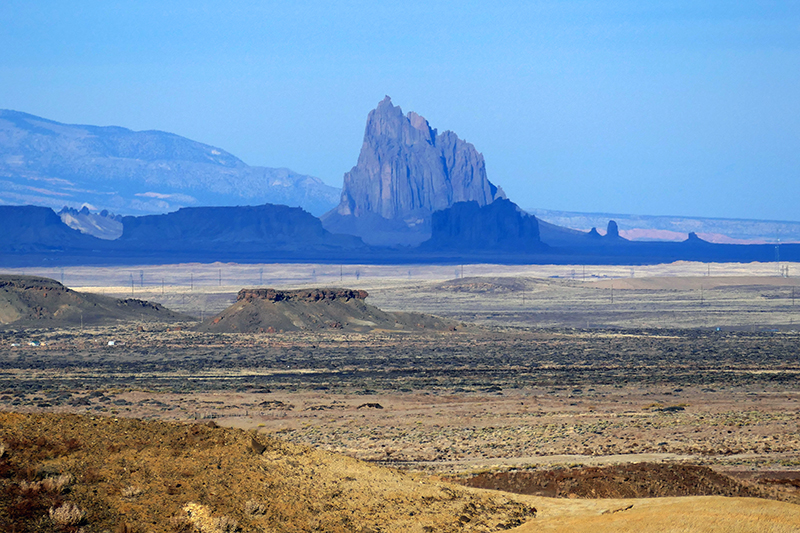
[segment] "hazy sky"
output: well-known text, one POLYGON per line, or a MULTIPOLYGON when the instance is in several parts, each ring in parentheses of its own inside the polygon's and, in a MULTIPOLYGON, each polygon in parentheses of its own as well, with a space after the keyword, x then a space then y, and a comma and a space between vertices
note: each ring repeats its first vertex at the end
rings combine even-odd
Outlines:
POLYGON ((356 164, 367 114, 387 93, 406 112, 415 110, 441 131, 451 129, 485 155, 489 178, 521 206, 582 211, 800 220, 800 1, 559 1, 497 2, 377 2, 295 1, 272 2, 3 0, 0 4, 0 106, 65 122, 165 130, 223 148, 250 164, 291 168, 341 187, 343 173, 356 164))

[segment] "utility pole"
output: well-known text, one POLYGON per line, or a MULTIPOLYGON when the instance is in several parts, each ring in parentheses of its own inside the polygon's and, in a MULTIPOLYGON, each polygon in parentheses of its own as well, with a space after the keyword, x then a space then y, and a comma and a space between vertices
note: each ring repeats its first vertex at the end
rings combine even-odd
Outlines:
POLYGON ((259 284, 262 285, 263 285, 263 268, 261 268, 260 271, 260 280, 259 284))
POLYGON ((162 276, 161 287, 161 291, 162 297, 164 294, 164 279, 162 276))
POLYGON ((611 304, 615 303, 614 302, 614 291, 613 284, 612 282, 611 289, 611 304))
POLYGON ((344 266, 340 265, 340 283, 343 279, 343 267, 344 266))
POLYGON ((705 304, 704 303, 704 288, 702 284, 701 285, 701 305, 705 304))
POLYGON ((140 287, 143 287, 143 270, 140 270, 140 287))
POLYGON ((218 269, 218 286, 221 286, 221 269, 218 269))
POLYGON ((193 289, 193 273, 194 272, 190 273, 190 291, 194 290, 193 289))

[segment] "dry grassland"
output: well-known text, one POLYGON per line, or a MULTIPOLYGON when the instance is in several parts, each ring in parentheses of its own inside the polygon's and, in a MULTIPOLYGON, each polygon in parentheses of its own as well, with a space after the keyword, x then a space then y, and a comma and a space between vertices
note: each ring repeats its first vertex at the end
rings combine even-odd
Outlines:
MULTIPOLYGON (((765 500, 693 497, 640 500, 583 500, 504 495, 430 485, 414 496, 405 482, 427 473, 444 474, 628 463, 643 461, 704 464, 737 476, 782 500, 798 501, 800 490, 793 484, 765 484, 763 477, 790 479, 800 470, 800 336, 800 287, 797 277, 779 278, 777 264, 744 265, 677 263, 671 265, 596 267, 554 266, 187 265, 64 269, 64 282, 74 289, 155 300, 171 308, 207 318, 227 307, 241 287, 344 286, 369 290, 368 302, 386 310, 427 312, 486 327, 422 334, 339 334, 324 331, 266 335, 201 334, 148 322, 73 331, 0 331, 0 408, 22 412, 84 413, 97 419, 84 433, 127 425, 120 438, 145 430, 133 418, 190 423, 179 430, 157 425, 164 434, 217 431, 241 449, 249 433, 205 428, 205 421, 258 432, 258 438, 283 451, 315 449, 274 460, 275 471, 230 453, 226 445, 196 456, 165 441, 137 452, 135 439, 103 455, 110 466, 94 487, 73 492, 91 499, 95 487, 111 502, 103 522, 110 530, 123 520, 145 531, 167 531, 146 522, 151 512, 171 519, 189 503, 201 502, 213 517, 227 516, 258 531, 246 509, 266 500, 282 503, 267 513, 270 531, 424 531, 483 531, 520 519, 524 505, 540 511, 522 531, 800 531, 800 512, 797 505, 765 500), (220 478, 227 488, 199 489, 220 463, 236 474, 220 478), (273 474, 314 486, 278 484, 279 498, 263 490, 273 474), (148 482, 149 461, 164 467, 132 501, 122 494, 148 482), (163 500, 165 479, 183 475, 176 499, 163 500), (463 509, 475 497, 483 506, 462 521, 463 509), (403 469, 404 473, 355 462, 355 458, 403 469), (338 489, 336 509, 322 509, 338 489), (296 492, 302 503, 284 508, 296 492), (249 505, 245 492, 263 498, 249 505), (373 503, 346 504, 363 496, 373 503), (357 519, 348 523, 340 521, 348 513, 357 519)), ((79 478, 78 455, 51 463, 79 478)), ((61 270, 27 269, 26 273, 61 278, 61 270)), ((34 482, 51 472, 44 469, 27 481, 34 482)), ((800 265, 790 264, 790 274, 800 273, 800 265)))
POLYGON ((245 265, 221 263, 118 267, 84 267, 16 269, 9 272, 41 275, 64 281, 70 288, 120 297, 132 296, 157 302, 173 310, 201 318, 213 316, 235 302, 235 294, 240 288, 263 286, 282 288, 321 287, 345 287, 369 290, 368 302, 387 311, 417 311, 480 324, 532 327, 621 327, 626 328, 649 327, 768 328, 795 329, 800 319, 800 263, 755 263, 743 264, 678 262, 669 264, 628 266, 576 265, 359 265, 277 264, 245 265), (789 267, 790 278, 779 277, 780 267, 789 267))

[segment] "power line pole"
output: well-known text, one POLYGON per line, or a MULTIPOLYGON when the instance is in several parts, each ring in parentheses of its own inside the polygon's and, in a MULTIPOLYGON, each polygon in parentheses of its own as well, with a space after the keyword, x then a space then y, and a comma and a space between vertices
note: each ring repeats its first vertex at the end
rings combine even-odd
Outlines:
POLYGON ((193 273, 194 272, 190 273, 190 291, 194 290, 193 289, 193 273))

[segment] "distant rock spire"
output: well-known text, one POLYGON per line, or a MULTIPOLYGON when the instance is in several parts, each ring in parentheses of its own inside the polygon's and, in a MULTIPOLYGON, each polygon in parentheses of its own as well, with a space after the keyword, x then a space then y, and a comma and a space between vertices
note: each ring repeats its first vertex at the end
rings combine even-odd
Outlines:
POLYGON ((345 174, 341 201, 335 212, 343 216, 378 215, 386 219, 401 219, 407 216, 429 217, 432 212, 449 207, 457 202, 474 201, 482 206, 492 202, 495 198, 504 196, 487 178, 483 157, 473 145, 462 140, 453 132, 447 131, 440 134, 430 126, 425 118, 413 112, 404 115, 400 107, 392 104, 390 96, 386 96, 368 116, 362 148, 356 166, 345 174))
POLYGON ((606 237, 616 238, 620 237, 617 223, 613 220, 609 220, 607 228, 606 237))

